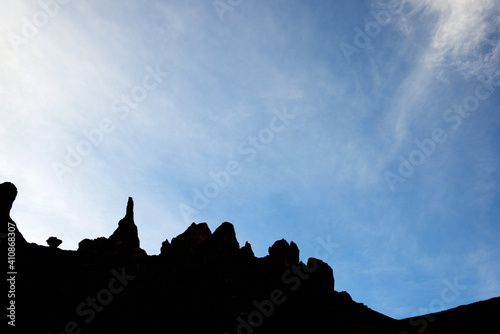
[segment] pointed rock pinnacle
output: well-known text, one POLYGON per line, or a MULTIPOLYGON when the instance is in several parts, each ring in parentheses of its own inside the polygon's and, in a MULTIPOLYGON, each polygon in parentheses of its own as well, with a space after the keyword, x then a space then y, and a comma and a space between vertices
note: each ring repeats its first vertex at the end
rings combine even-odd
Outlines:
POLYGON ((118 222, 118 227, 110 237, 109 236, 109 241, 114 242, 112 243, 120 242, 131 248, 138 248, 140 245, 140 241, 138 237, 138 231, 137 227, 134 222, 133 211, 133 200, 130 196, 128 199, 125 217, 118 222))

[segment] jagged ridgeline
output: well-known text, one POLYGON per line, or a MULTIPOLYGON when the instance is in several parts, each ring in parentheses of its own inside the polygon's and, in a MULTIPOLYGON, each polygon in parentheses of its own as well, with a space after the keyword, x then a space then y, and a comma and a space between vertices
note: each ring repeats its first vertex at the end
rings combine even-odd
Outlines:
MULTIPOLYGON (((306 264, 299 261, 299 250, 296 243, 278 239, 269 249, 269 255, 262 258, 255 257, 251 246, 247 241, 241 248, 232 224, 224 222, 212 233, 206 223, 191 224, 184 233, 162 243, 160 255, 149 255, 141 248, 134 216, 133 199, 128 197, 125 217, 118 222, 118 228, 108 237, 81 240, 77 251, 60 250, 61 241, 55 235, 47 239, 48 247, 27 242, 10 216, 10 211, 17 194, 16 186, 7 182, 0 185, 0 199, 3 235, 12 235, 15 239, 14 286, 14 321, 16 331, 23 333, 226 333, 398 333, 404 328, 409 332, 416 332, 420 327, 412 327, 374 311, 362 304, 354 302, 347 292, 334 291, 334 279, 332 269, 319 259, 309 258, 306 264)), ((11 247, 2 239, 2 250, 6 255, 11 247)))

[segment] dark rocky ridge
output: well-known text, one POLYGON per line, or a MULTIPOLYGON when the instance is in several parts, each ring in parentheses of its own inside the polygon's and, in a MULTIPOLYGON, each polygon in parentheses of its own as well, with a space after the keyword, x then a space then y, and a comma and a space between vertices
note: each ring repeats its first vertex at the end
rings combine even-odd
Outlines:
MULTIPOLYGON (((343 333, 421 333, 423 329, 407 319, 396 321, 352 300, 348 293, 335 291, 332 268, 320 260, 311 258, 305 264, 299 261, 299 250, 296 243, 278 239, 269 249, 269 256, 256 258, 249 243, 240 248, 232 223, 224 222, 212 233, 206 223, 192 224, 182 234, 162 243, 160 256, 149 256, 140 247, 137 228, 133 218, 133 200, 129 197, 125 216, 111 236, 82 240, 77 251, 59 250, 60 240, 54 237, 48 238, 49 247, 28 243, 16 228, 16 331, 22 333, 300 333, 318 332, 343 333)), ((471 314, 467 314, 467 308, 460 311, 460 319, 466 319, 465 312, 472 320, 462 327, 452 312, 427 325, 424 332, 444 333, 450 328, 456 329, 455 333, 470 333, 471 329, 494 323, 500 302, 494 300, 487 303, 489 313, 476 304, 471 314)), ((0 204, 3 230, 11 221, 10 210, 17 194, 16 186, 4 182, 0 187, 0 204)), ((2 241, 2 251, 6 254, 6 244, 2 241)))

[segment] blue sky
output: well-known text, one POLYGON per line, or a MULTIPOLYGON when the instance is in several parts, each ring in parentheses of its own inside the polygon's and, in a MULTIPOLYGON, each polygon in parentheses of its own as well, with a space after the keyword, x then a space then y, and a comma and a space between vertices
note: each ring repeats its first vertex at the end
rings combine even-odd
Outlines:
POLYGON ((289 1, 231 0, 186 2, 176 1, 67 1, 43 0, 0 3, 0 114, 0 181, 13 181, 20 191, 11 215, 29 241, 43 244, 50 235, 63 239, 62 249, 76 249, 80 239, 111 235, 124 213, 128 195, 133 197, 141 245, 149 254, 158 254, 162 242, 183 232, 191 222, 207 222, 212 231, 225 220, 234 224, 241 247, 248 240, 257 256, 265 256, 272 243, 281 238, 298 243, 301 260, 316 256, 333 267, 337 291, 348 291, 353 299, 392 317, 401 318, 500 296, 500 170, 500 4, 495 1, 289 1))

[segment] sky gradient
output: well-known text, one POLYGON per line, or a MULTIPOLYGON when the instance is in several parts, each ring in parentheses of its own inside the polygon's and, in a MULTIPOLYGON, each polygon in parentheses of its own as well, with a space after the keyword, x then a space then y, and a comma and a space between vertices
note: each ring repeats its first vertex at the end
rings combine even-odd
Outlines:
POLYGON ((298 245, 302 262, 313 256, 323 260, 333 268, 337 291, 348 291, 354 300, 397 319, 500 296, 500 29, 500 2, 492 0, 310 1, 217 0, 213 1, 94 1, 42 0, 0 2, 0 182, 12 181, 20 191, 10 214, 28 241, 43 244, 50 235, 63 239, 62 249, 77 249, 79 240, 110 235, 124 215, 128 196, 133 196, 141 246, 150 254, 158 254, 163 241, 181 233, 193 222, 207 222, 212 231, 224 221, 233 223, 241 246, 248 240, 257 256, 264 256, 274 241, 283 238, 298 245))

